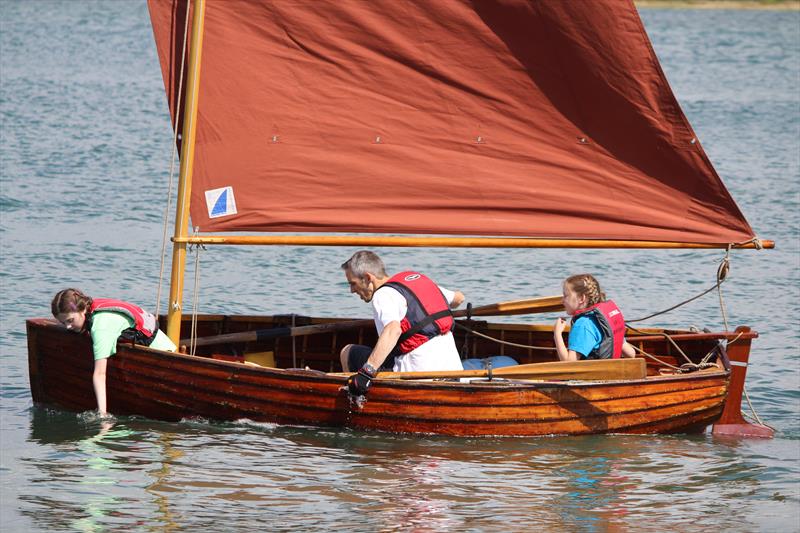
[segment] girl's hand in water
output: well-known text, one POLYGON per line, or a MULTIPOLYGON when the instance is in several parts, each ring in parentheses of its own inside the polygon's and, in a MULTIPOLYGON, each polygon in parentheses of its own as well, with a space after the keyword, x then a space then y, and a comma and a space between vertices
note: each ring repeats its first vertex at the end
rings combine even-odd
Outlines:
POLYGON ((111 419, 102 419, 100 423, 100 430, 99 435, 102 435, 106 433, 113 427, 115 422, 111 419))

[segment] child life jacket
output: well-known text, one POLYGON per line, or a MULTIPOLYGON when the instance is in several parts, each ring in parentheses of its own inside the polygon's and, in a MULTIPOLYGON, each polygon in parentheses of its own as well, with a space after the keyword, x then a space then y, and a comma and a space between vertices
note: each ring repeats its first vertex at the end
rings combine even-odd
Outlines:
MULTIPOLYGON (((89 321, 95 312, 116 312, 124 315, 130 318, 134 321, 134 326, 125 330, 120 334, 120 338, 124 340, 129 340, 142 345, 149 346, 153 341, 158 330, 158 323, 156 317, 150 313, 133 304, 119 300, 103 298, 94 298, 90 307, 89 321)), ((91 327, 91 322, 87 326, 88 331, 91 327)))
POLYGON ((581 310, 576 311, 572 319, 572 323, 582 316, 593 316, 599 327, 602 337, 599 344, 586 358, 593 359, 620 358, 624 341, 625 329, 625 322, 621 311, 612 300, 607 300, 581 310))
POLYGON ((379 288, 389 286, 397 290, 405 299, 407 303, 407 312, 401 323, 402 333, 395 348, 401 354, 409 353, 432 338, 445 334, 450 331, 453 325, 452 313, 449 304, 436 284, 425 276, 416 272, 409 271, 399 273, 393 276, 379 288))

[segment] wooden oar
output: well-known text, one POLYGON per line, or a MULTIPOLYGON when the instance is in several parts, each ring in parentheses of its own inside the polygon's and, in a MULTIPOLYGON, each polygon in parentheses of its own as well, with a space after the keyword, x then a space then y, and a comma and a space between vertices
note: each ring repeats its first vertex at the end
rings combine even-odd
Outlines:
MULTIPOLYGON (((563 310, 562 296, 547 296, 528 299, 500 302, 477 307, 474 307, 471 312, 471 316, 493 316, 555 312, 563 310)), ((453 311, 454 316, 459 317, 467 315, 467 309, 453 311)))
MULTIPOLYGON (((646 378, 646 361, 642 358, 615 359, 553 362, 527 364, 498 368, 491 371, 491 376, 497 378, 520 379, 569 380, 618 380, 641 379, 646 378)), ((481 370, 444 371, 432 372, 379 372, 376 379, 396 380, 474 378, 489 377, 489 370, 481 370)))
MULTIPOLYGON (((371 319, 356 320, 294 327, 284 327, 233 333, 199 338, 195 340, 195 346, 202 346, 220 344, 231 342, 244 342, 257 341, 280 337, 294 337, 342 330, 353 329, 370 325, 374 323, 371 319)), ((553 312, 563 309, 560 295, 495 303, 473 308, 470 316, 491 316, 553 312)), ((453 315, 458 317, 467 316, 467 310, 454 310, 453 315)), ((181 339, 179 344, 186 345, 190 344, 190 339, 181 339)))

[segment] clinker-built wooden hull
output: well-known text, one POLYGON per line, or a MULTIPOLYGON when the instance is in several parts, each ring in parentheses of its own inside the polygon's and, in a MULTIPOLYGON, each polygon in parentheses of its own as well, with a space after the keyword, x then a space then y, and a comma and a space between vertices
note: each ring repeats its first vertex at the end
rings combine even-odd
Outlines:
MULTIPOLYGON (((376 380, 365 401, 359 402, 348 395, 345 376, 333 374, 338 350, 347 343, 359 340, 369 342, 375 333, 366 328, 358 331, 332 333, 299 339, 277 339, 237 346, 217 347, 198 356, 168 353, 120 342, 117 354, 109 359, 107 378, 109 411, 118 415, 139 415, 163 421, 197 417, 222 420, 246 419, 287 424, 334 426, 383 431, 471 436, 494 435, 522 436, 606 433, 698 433, 727 415, 727 425, 742 425, 739 414, 740 392, 730 390, 737 382, 736 369, 744 368, 728 365, 726 352, 719 367, 682 374, 661 375, 655 366, 644 379, 604 381, 566 381, 478 380, 466 383, 456 381, 376 380), (244 364, 244 353, 269 350, 279 369, 244 364), (304 369, 286 369, 292 363, 304 369)), ((79 411, 96 408, 91 379, 93 365, 90 342, 86 336, 72 334, 50 320, 34 319, 27 321, 31 388, 34 401, 79 411)), ((278 325, 277 317, 204 317, 201 321, 201 333, 225 333, 278 325)), ((543 326, 494 325, 480 322, 469 325, 497 338, 504 337, 546 345, 548 332, 543 326)), ((673 337, 691 337, 679 343, 701 358, 721 340, 736 334, 678 334, 673 337)), ((662 335, 644 335, 637 342, 649 352, 675 362, 662 335)), ((553 359, 552 352, 503 348, 523 364, 553 359)), ((746 362, 750 341, 756 334, 740 329, 736 343, 727 350, 746 362)), ((482 340, 458 338, 459 345, 472 343, 472 357, 490 355, 482 340)))

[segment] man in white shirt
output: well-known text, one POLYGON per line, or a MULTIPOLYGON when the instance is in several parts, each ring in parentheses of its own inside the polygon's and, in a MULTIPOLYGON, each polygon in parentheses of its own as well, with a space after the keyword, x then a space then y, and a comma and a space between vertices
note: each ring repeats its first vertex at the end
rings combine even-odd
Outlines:
POLYGON ((458 307, 464 300, 464 295, 459 291, 452 291, 439 287, 426 277, 416 272, 405 272, 389 277, 381 259, 372 251, 358 251, 342 266, 352 292, 371 304, 379 339, 373 348, 360 345, 346 345, 339 354, 344 372, 359 371, 350 381, 351 392, 365 394, 378 369, 400 371, 424 371, 459 370, 463 369, 452 334, 452 316, 449 309, 458 307))

